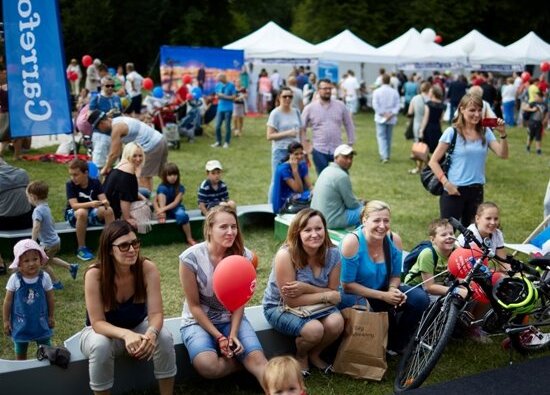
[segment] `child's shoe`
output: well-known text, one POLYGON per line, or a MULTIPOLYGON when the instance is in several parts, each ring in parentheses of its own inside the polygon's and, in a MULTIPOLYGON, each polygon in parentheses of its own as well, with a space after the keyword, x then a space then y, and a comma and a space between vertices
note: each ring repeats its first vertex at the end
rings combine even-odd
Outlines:
POLYGON ((90 250, 86 247, 85 246, 83 247, 79 247, 76 254, 78 258, 84 261, 92 260, 94 257, 94 256, 90 250))
POLYGON ((542 155, 542 153, 541 149, 537 149, 536 152, 537 155, 542 155))
POLYGON ((61 281, 56 281, 58 282, 53 283, 53 289, 56 290, 63 290, 64 288, 64 287, 61 281))
POLYGON ((79 265, 77 264, 70 264, 70 272, 71 276, 73 279, 74 280, 76 279, 78 270, 79 270, 79 265))

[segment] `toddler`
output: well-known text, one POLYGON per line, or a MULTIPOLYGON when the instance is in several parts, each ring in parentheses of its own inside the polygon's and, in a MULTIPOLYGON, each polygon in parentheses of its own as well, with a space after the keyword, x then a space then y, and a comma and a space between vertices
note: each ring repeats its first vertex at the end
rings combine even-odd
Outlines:
POLYGON ((227 186, 221 179, 223 168, 221 164, 218 160, 211 160, 206 163, 205 169, 206 167, 207 178, 200 184, 198 192, 198 202, 201 213, 205 216, 212 207, 219 205, 227 205, 236 211, 236 205, 234 201, 229 200, 229 196, 227 186))
POLYGON ((306 391, 299 363, 296 359, 290 356, 278 356, 280 357, 275 357, 268 361, 264 371, 263 380, 262 384, 266 395, 306 395, 306 391))
POLYGON ((32 234, 33 241, 39 240, 48 258, 47 262, 44 269, 49 275, 53 283, 53 288, 57 290, 63 289, 63 285, 60 280, 56 277, 51 266, 53 264, 69 270, 72 278, 76 280, 79 264, 70 264, 54 256, 60 251, 60 239, 54 227, 55 224, 47 201, 49 189, 48 185, 42 181, 36 181, 29 184, 26 191, 29 202, 35 207, 32 216, 33 223, 32 234))
POLYGON ((8 278, 3 308, 3 326, 5 335, 12 337, 17 361, 27 359, 28 342, 34 341, 38 344, 50 345, 50 339, 52 335, 52 329, 55 325, 54 316, 54 299, 52 281, 48 274, 40 269, 48 261, 48 257, 39 245, 33 239, 26 239, 18 242, 14 247, 14 260, 9 268, 17 271, 8 278))

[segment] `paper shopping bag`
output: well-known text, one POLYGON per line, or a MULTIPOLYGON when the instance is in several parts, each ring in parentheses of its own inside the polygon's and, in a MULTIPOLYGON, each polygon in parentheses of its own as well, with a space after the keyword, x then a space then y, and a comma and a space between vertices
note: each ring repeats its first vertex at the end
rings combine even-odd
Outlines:
POLYGON ((388 317, 387 312, 368 312, 364 306, 355 306, 342 310, 342 314, 345 320, 345 326, 343 339, 339 348, 333 365, 335 372, 348 375, 357 378, 362 378, 380 381, 383 377, 387 369, 386 354, 388 335, 388 317))

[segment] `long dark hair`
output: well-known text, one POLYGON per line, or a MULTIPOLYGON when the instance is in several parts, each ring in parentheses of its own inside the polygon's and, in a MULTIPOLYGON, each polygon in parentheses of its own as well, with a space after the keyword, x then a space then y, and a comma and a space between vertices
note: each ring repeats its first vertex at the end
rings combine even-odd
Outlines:
POLYGON ((162 181, 167 187, 172 188, 175 190, 176 195, 177 195, 180 185, 180 171, 178 167, 175 163, 171 162, 165 164, 161 172, 161 177, 162 181), (174 184, 170 184, 167 178, 171 175, 177 175, 177 178, 175 183, 174 184))
MULTIPOLYGON (((97 267, 100 271, 100 290, 105 309, 108 311, 117 308, 116 294, 117 290, 115 280, 115 261, 112 253, 113 245, 113 241, 134 231, 131 225, 127 222, 123 220, 116 220, 105 226, 100 236, 98 252, 98 261, 89 268, 97 267)), ((145 302, 146 298, 146 290, 143 271, 143 263, 145 259, 138 249, 136 263, 130 269, 134 276, 134 302, 139 303, 145 302)))
POLYGON ((285 245, 287 246, 293 266, 296 270, 304 268, 308 263, 308 256, 303 247, 302 241, 299 233, 306 227, 309 220, 317 215, 321 218, 324 228, 324 242, 317 253, 316 258, 320 265, 324 267, 326 254, 329 248, 332 247, 332 242, 328 233, 326 220, 321 212, 315 209, 307 208, 298 212, 290 224, 285 245))

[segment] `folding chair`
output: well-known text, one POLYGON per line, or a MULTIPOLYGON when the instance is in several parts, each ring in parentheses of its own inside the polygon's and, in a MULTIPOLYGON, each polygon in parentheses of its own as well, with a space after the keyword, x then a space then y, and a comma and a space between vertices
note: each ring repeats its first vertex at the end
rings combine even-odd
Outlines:
POLYGON ((505 247, 515 250, 514 255, 518 252, 521 252, 528 255, 538 253, 543 254, 550 251, 550 227, 545 227, 550 221, 550 214, 541 222, 525 240, 522 244, 512 244, 504 243, 505 247))

